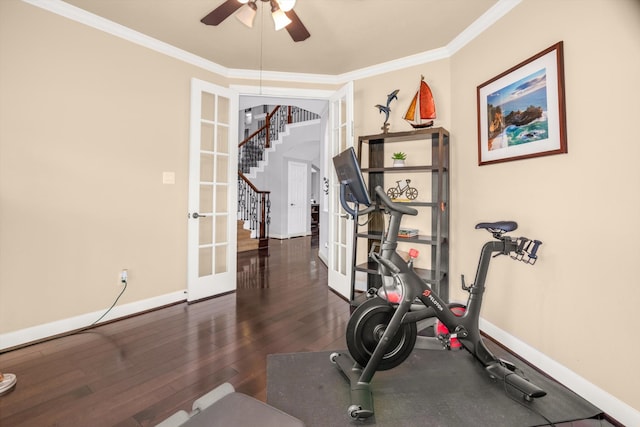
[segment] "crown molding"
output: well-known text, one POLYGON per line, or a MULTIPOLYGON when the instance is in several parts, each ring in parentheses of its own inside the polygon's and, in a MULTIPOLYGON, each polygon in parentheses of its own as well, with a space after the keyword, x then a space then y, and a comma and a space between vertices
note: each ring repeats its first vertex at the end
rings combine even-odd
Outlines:
POLYGON ((303 83, 324 84, 332 84, 334 85, 343 83, 338 76, 323 74, 297 73, 262 70, 234 69, 228 69, 227 77, 241 79, 256 80, 279 81, 283 81, 303 83))
POLYGON ((518 5, 523 0, 500 0, 492 7, 444 47, 359 69, 337 75, 282 72, 261 70, 231 69, 188 52, 171 45, 89 12, 60 0, 21 0, 24 2, 107 33, 227 78, 254 80, 283 81, 304 83, 337 85, 344 84, 350 81, 371 77, 447 58, 453 55, 518 5))
POLYGON ((450 56, 454 54, 482 33, 523 1, 521 0, 500 0, 486 12, 464 30, 446 46, 450 56))
POLYGON ((188 52, 149 36, 89 12, 60 0, 21 0, 24 2, 72 20, 131 42, 190 64, 225 77, 229 77, 229 69, 218 64, 188 52))
POLYGON ((267 86, 243 85, 237 85, 233 84, 229 87, 243 95, 261 96, 270 97, 318 99, 330 99, 335 94, 334 90, 305 89, 295 88, 290 88, 267 86))
POLYGON ((448 58, 450 55, 447 47, 443 47, 421 53, 382 63, 349 72, 339 75, 340 83, 345 83, 349 81, 371 77, 410 67, 440 60, 448 58))

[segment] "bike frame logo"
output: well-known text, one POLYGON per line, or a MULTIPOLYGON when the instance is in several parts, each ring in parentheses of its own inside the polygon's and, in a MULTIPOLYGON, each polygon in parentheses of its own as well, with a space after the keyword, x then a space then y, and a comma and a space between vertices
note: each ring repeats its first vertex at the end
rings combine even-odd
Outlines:
POLYGON ((430 300, 435 307, 439 310, 442 311, 443 309, 442 305, 433 297, 432 292, 430 289, 427 289, 423 291, 422 295, 430 300))

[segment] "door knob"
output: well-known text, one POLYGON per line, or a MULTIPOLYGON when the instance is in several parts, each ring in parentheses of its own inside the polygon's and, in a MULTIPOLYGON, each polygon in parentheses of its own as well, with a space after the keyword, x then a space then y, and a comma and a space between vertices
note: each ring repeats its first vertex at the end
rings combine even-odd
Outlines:
POLYGON ((200 214, 197 212, 196 212, 192 214, 192 218, 196 219, 200 217, 207 217, 207 215, 200 214))

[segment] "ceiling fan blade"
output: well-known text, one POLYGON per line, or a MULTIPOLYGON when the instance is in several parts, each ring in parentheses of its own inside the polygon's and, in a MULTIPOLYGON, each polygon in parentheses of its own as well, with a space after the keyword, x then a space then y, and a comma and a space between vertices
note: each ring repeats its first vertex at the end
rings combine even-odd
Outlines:
POLYGON ((285 27, 292 38, 296 42, 302 41, 307 39, 310 35, 310 34, 297 15, 294 10, 292 10, 285 12, 286 16, 293 21, 285 27))
POLYGON ((207 25, 214 25, 214 26, 219 24, 236 11, 244 5, 235 0, 227 0, 211 12, 203 18, 202 17, 201 22, 207 25))

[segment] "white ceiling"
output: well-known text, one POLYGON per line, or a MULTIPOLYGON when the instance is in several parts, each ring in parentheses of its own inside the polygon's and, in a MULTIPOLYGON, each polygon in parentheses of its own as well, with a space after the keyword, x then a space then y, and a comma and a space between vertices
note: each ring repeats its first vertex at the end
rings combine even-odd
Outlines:
POLYGON ((258 2, 258 14, 253 28, 249 29, 232 16, 217 26, 206 26, 199 21, 225 0, 66 0, 65 2, 230 69, 272 71, 329 75, 333 76, 443 48, 451 44, 457 37, 475 27, 498 9, 512 6, 518 0, 298 0, 294 10, 312 35, 306 40, 295 44, 285 30, 275 32, 267 3, 258 2))

